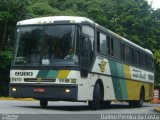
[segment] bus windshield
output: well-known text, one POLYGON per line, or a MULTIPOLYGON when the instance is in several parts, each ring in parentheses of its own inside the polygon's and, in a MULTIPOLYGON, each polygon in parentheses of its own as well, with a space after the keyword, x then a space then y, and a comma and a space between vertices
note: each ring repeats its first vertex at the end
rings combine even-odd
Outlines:
POLYGON ((17 44, 14 62, 15 65, 53 65, 78 64, 78 59, 77 38, 77 26, 75 25, 48 25, 46 26, 32 26, 18 27, 17 30, 17 44))

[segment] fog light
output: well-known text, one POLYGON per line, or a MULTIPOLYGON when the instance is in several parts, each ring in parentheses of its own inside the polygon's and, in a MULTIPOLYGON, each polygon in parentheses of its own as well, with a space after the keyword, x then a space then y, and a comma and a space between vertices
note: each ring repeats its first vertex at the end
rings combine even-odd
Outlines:
POLYGON ((16 88, 12 88, 12 91, 15 92, 18 90, 16 88))
POLYGON ((70 89, 65 89, 65 92, 68 93, 70 92, 70 89))

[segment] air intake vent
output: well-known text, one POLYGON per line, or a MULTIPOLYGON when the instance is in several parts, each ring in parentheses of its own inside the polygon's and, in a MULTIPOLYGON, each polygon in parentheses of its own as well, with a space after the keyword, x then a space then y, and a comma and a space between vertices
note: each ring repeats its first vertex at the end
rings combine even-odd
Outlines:
POLYGON ((47 79, 49 78, 45 79, 39 79, 33 78, 35 79, 31 78, 24 78, 24 81, 27 82, 55 82, 57 80, 55 79, 47 79))

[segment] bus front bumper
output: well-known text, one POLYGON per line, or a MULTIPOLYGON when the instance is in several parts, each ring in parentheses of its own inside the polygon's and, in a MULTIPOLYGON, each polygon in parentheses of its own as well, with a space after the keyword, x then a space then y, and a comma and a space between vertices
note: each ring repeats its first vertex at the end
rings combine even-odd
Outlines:
POLYGON ((9 93, 10 97, 19 98, 32 98, 39 99, 56 100, 63 100, 72 101, 76 101, 78 97, 78 86, 74 84, 42 84, 34 83, 36 84, 20 83, 11 83, 9 89, 9 93))

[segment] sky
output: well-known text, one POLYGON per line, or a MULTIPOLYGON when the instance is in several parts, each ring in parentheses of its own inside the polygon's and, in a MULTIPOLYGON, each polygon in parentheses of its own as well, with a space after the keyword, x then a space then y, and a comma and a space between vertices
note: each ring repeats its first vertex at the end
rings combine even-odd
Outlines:
POLYGON ((150 5, 152 1, 152 8, 156 9, 159 8, 160 8, 160 0, 147 0, 150 5))

